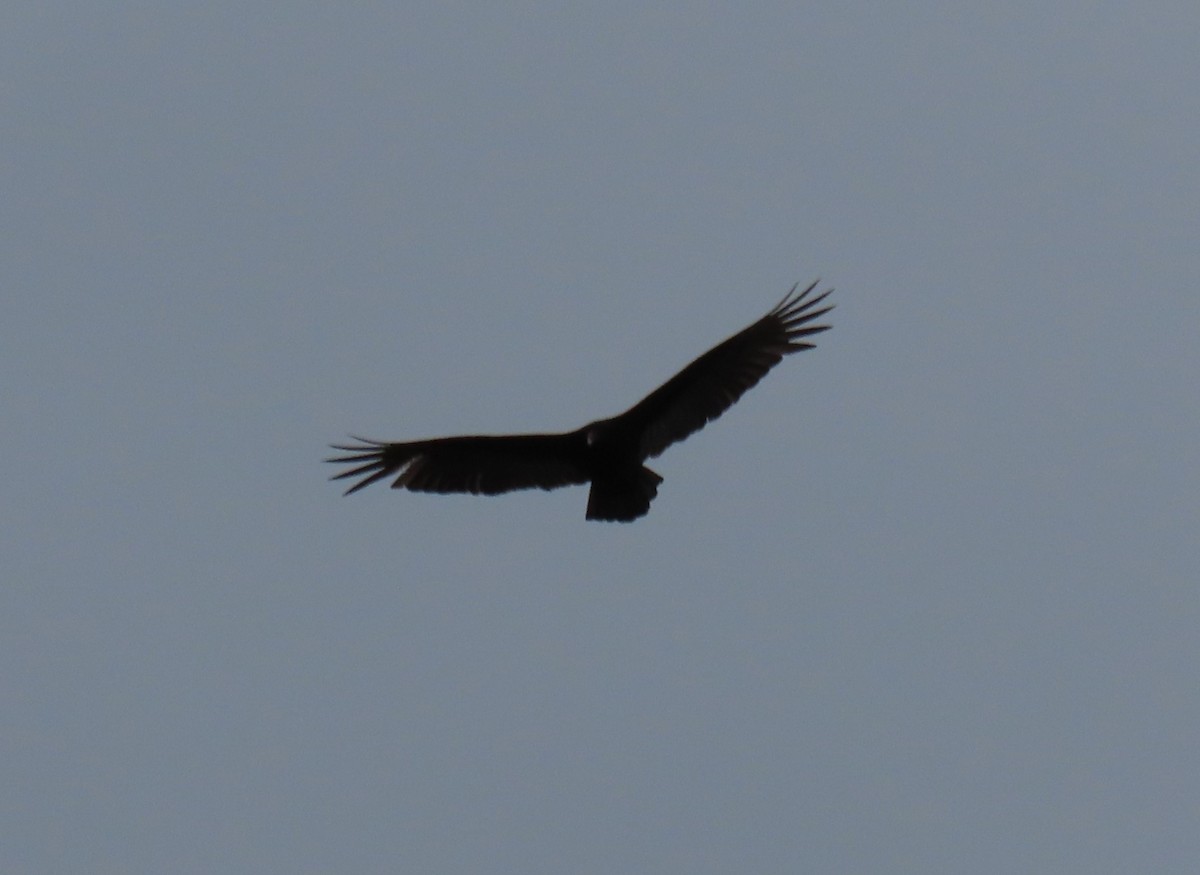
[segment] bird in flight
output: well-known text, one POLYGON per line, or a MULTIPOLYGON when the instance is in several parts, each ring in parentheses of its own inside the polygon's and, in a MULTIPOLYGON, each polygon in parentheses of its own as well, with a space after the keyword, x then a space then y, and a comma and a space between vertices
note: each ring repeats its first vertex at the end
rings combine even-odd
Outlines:
POLYGON ((458 436, 405 442, 387 442, 351 437, 359 443, 331 446, 346 453, 325 461, 352 467, 329 478, 335 480, 360 478, 343 493, 347 496, 378 481, 393 477, 392 487, 418 492, 492 494, 535 488, 546 490, 591 482, 586 519, 629 522, 645 516, 663 478, 643 464, 721 415, 785 356, 815 346, 807 339, 831 326, 810 324, 832 309, 833 305, 819 306, 833 289, 812 296, 816 281, 800 293, 798 284, 763 318, 709 350, 624 413, 566 433, 458 436))

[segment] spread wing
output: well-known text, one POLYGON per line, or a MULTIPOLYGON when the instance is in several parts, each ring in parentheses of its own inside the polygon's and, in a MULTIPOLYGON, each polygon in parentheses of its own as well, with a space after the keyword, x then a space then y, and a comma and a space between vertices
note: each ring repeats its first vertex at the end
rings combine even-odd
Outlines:
POLYGON ((671 444, 682 440, 722 414, 786 355, 814 347, 806 338, 830 328, 827 324, 815 325, 809 324, 832 309, 833 305, 818 307, 832 290, 810 297, 816 286, 815 282, 799 294, 795 285, 779 304, 759 320, 702 355, 632 408, 615 418, 614 424, 640 435, 640 450, 643 458, 658 456, 671 444))
POLYGON ((332 446, 349 454, 328 459, 328 462, 354 466, 330 478, 335 480, 361 478, 346 490, 346 496, 387 477, 395 477, 391 487, 423 492, 493 494, 532 488, 549 489, 588 481, 571 434, 535 434, 494 436, 462 436, 401 443, 391 443, 355 438, 358 444, 332 446))

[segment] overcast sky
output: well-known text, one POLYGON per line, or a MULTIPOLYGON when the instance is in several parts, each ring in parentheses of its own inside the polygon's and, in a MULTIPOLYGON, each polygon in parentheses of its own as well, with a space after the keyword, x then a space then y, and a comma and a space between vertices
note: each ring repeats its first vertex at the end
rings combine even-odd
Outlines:
POLYGON ((13 3, 0 34, 1 170, 0 296, 0 574, 0 869, 7 873, 688 873, 1193 873, 1200 854, 1200 114, 1195 3, 443 3, 214 3, 13 3), (721 419, 651 464, 666 479, 648 517, 630 525, 585 522, 586 489, 480 498, 369 490, 345 499, 320 460, 348 433, 388 438, 572 428, 624 409, 711 345, 759 317, 793 284, 820 276, 838 304, 816 350, 789 358, 721 419))

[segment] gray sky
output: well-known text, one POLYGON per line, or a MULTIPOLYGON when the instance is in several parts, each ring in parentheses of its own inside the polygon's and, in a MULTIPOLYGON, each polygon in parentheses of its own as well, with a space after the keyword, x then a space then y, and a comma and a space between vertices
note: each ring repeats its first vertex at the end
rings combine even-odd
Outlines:
POLYGON ((257 4, 24 3, 6 12, 0 56, 4 126, 0 338, 4 502, 0 506, 0 869, 7 873, 1192 873, 1200 853, 1199 573, 1200 165, 1195 3, 652 4, 257 4), (666 479, 648 517, 629 527, 584 522, 585 489, 478 499, 371 490, 344 500, 319 459, 348 432, 399 439, 455 433, 566 429, 623 410, 697 354, 765 312, 794 283, 819 276, 837 288, 833 325, 815 351, 789 359, 722 419, 652 464, 666 479))

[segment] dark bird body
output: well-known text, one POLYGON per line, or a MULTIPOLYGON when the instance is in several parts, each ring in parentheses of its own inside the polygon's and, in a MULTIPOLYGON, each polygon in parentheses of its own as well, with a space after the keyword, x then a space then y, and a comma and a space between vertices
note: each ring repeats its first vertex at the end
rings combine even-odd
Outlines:
POLYGON ((631 521, 646 514, 663 478, 642 464, 722 414, 786 355, 814 346, 807 338, 831 327, 809 323, 831 310, 833 305, 817 308, 832 289, 810 298, 816 282, 797 295, 797 286, 772 310, 756 322, 705 353, 629 410, 612 418, 595 421, 575 431, 553 434, 460 436, 396 443, 356 438, 358 445, 333 445, 349 454, 326 461, 354 466, 330 479, 361 478, 346 491, 347 496, 377 481, 394 476, 392 487, 422 492, 492 494, 531 488, 548 489, 591 482, 586 519, 631 521))

